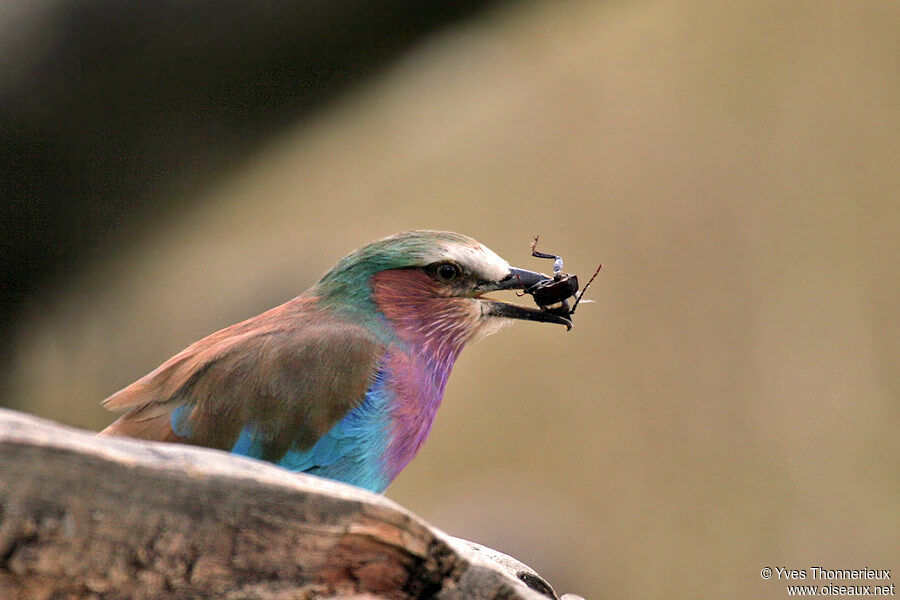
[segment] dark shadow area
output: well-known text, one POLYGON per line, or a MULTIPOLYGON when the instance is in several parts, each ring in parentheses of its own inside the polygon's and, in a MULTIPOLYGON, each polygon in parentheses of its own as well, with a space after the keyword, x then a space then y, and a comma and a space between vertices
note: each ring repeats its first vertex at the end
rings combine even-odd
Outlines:
POLYGON ((382 1, 275 1, 129 2, 64 0, 4 9, 0 16, 0 50, 7 60, 0 64, 0 104, 2 111, 0 158, 5 166, 0 265, 0 352, 5 358, 30 296, 45 292, 59 276, 73 271, 79 256, 128 222, 175 209, 165 193, 189 184, 203 184, 243 157, 269 135, 309 113, 348 84, 369 75, 426 34, 497 2, 489 0, 382 1))

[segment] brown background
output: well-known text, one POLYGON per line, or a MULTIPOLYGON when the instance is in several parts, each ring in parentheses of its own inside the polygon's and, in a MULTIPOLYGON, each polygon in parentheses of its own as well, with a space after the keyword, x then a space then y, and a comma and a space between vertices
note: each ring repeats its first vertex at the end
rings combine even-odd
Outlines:
POLYGON ((567 270, 588 274, 600 260, 605 266, 591 293, 598 303, 579 308, 574 331, 522 322, 466 350, 457 365, 429 443, 387 494, 448 532, 504 550, 536 568, 559 589, 595 598, 779 598, 784 585, 760 580, 761 567, 900 568, 898 352, 900 280, 897 275, 900 132, 900 10, 892 2, 652 2, 528 3, 496 9, 417 48, 387 72, 269 144, 185 209, 106 240, 61 292, 44 296, 28 310, 14 348, 10 403, 23 410, 96 429, 111 419, 97 403, 195 339, 296 295, 347 251, 372 239, 409 228, 453 229, 474 236, 520 267, 548 269, 527 255, 530 235, 541 233, 545 249, 565 254, 567 270))

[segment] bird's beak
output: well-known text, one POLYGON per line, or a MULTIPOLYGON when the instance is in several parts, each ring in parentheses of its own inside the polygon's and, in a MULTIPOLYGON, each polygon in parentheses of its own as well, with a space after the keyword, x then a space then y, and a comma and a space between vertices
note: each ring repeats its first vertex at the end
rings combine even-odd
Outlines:
MULTIPOLYGON (((572 323, 570 319, 541 310, 522 306, 514 304, 482 297, 481 301, 486 309, 485 314, 490 316, 559 324, 566 326, 567 330, 571 329, 572 323)), ((550 278, 539 273, 512 267, 506 277, 495 283, 479 288, 479 293, 500 290, 524 290, 550 278)))

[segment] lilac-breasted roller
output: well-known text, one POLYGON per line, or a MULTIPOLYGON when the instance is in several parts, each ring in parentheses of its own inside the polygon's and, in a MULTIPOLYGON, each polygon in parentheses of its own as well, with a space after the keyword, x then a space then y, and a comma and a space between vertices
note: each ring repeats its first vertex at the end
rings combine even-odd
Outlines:
POLYGON ((452 232, 411 231, 373 242, 344 257, 309 290, 276 308, 212 334, 180 352, 147 375, 103 401, 108 408, 127 412, 102 432, 153 440, 186 443, 231 451, 381 493, 417 453, 429 432, 454 361, 466 343, 497 330, 503 319, 519 319, 572 325, 565 317, 484 297, 487 291, 526 288, 547 278, 537 273, 513 267, 475 239, 452 232))

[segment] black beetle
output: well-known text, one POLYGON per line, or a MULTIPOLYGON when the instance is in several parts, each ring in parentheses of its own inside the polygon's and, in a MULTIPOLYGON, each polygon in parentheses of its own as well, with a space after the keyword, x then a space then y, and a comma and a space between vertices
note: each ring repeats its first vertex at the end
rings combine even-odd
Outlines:
POLYGON ((599 272, 602 265, 600 265, 580 293, 577 275, 563 272, 563 259, 558 255, 536 251, 536 246, 539 238, 535 237, 531 245, 531 252, 534 257, 554 260, 553 277, 540 282, 525 289, 522 295, 527 294, 531 295, 541 310, 560 316, 566 317, 572 315, 587 289, 594 280, 599 272), (575 298, 574 304, 570 306, 569 302, 570 298, 575 298))

